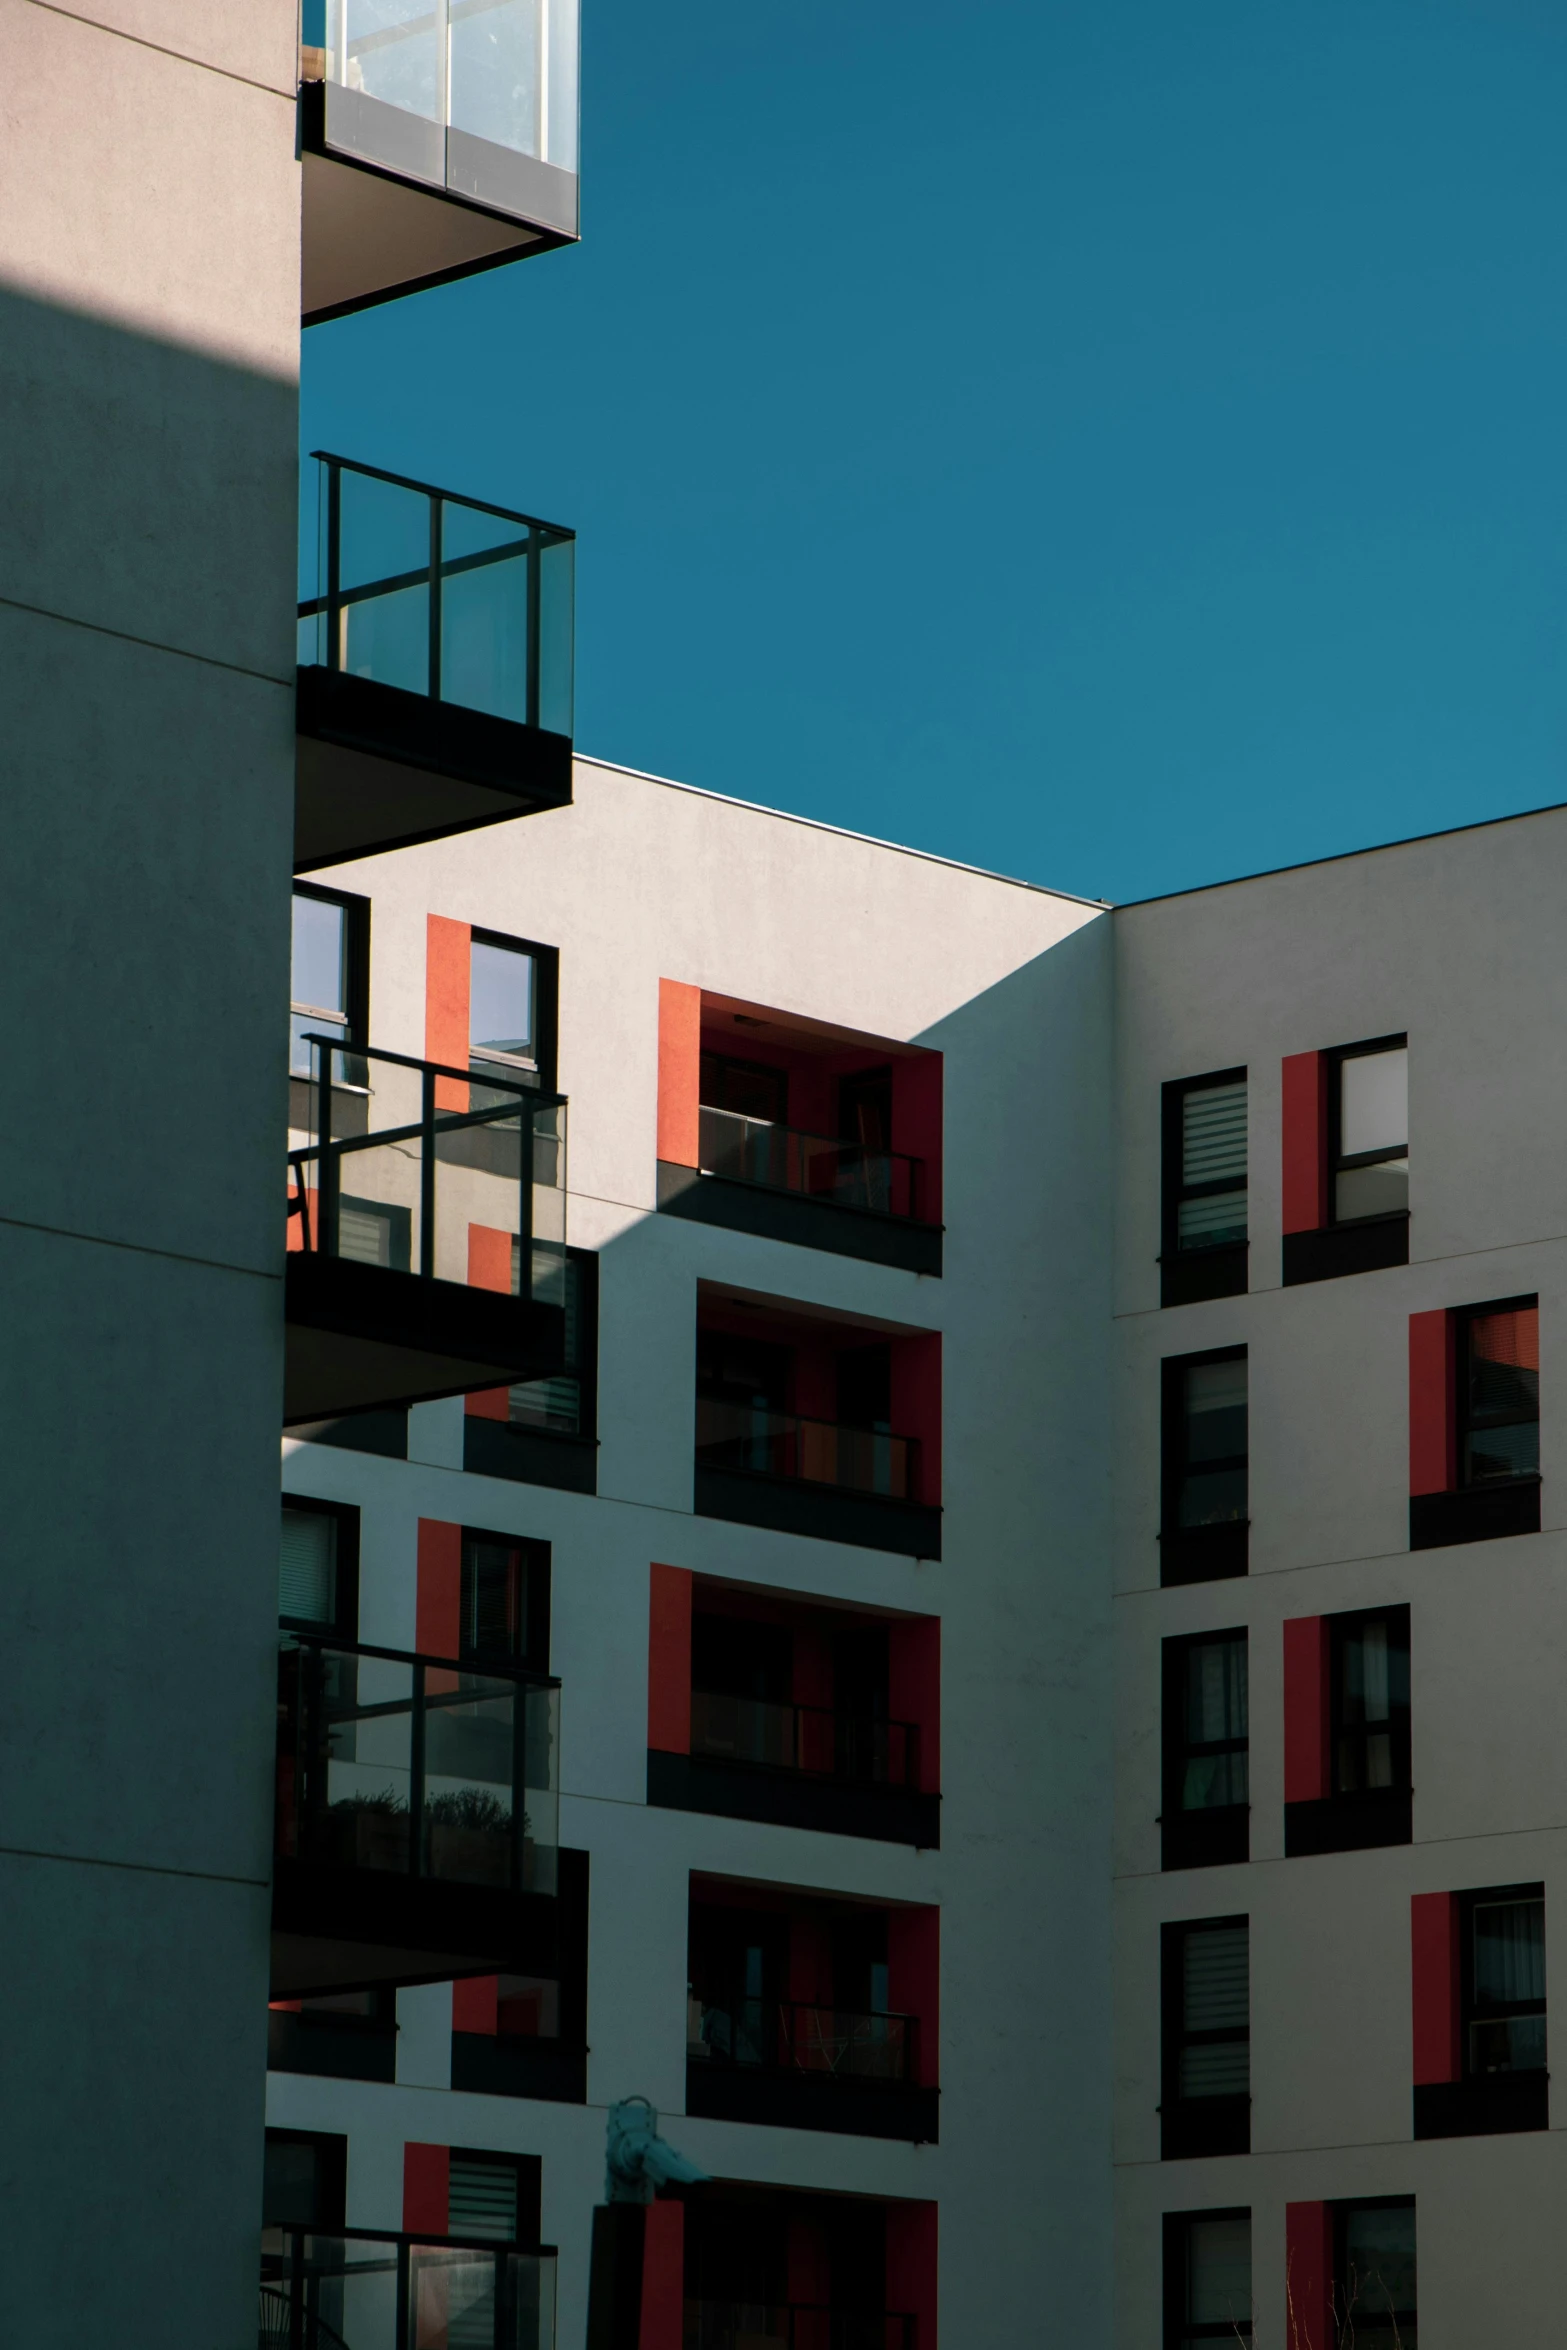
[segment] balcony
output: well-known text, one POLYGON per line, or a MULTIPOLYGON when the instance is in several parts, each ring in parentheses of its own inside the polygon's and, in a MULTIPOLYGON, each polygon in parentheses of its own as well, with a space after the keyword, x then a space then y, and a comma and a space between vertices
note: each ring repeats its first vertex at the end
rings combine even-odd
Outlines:
POLYGON ((915 2317, 909 2313, 847 2311, 816 2305, 687 2300, 682 2335, 683 2350, 916 2350, 918 2337, 915 2317))
POLYGON ((657 1205, 665 1213, 930 1275, 941 1273, 942 1057, 935 1052, 731 1001, 669 980, 661 982, 657 1205))
POLYGON ((303 872, 571 803, 575 536, 563 528, 317 452, 313 500, 302 482, 294 870, 303 872))
POLYGON ((312 1075, 291 1080, 286 1307, 285 1426, 301 1425, 556 1374, 565 1360, 565 1102, 524 1084, 375 1050, 350 1049, 327 1035, 307 1035, 312 1075))
POLYGON ((308 325, 576 240, 578 232, 578 0, 335 0, 303 0, 299 140, 303 161, 302 315, 308 325))
POLYGON ((501 2243, 447 2237, 433 2243, 413 2236, 342 2228, 324 2234, 304 2227, 271 2227, 263 2230, 258 2337, 262 2350, 413 2350, 413 2345, 466 2345, 472 2350, 554 2350, 556 2254, 551 2247, 525 2252, 501 2243))
POLYGON ((288 1636, 280 1652, 271 1998, 282 2001, 534 1966, 542 1975, 557 1966, 558 1682, 501 1667, 473 1667, 301 1632, 288 1636))

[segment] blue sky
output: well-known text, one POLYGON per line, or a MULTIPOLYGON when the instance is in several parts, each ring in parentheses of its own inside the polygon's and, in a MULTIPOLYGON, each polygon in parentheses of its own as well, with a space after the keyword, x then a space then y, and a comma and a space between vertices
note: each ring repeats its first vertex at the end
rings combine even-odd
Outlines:
POLYGON ((786 0, 584 0, 584 243, 307 333, 304 440, 575 525, 579 539, 577 743, 585 751, 1077 891, 1122 900, 1567 799, 1567 9, 1541 0, 786 0))

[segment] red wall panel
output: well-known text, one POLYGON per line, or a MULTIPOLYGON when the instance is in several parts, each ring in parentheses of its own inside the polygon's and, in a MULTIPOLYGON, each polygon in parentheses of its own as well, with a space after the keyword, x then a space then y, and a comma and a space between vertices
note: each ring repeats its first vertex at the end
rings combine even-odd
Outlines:
POLYGON ((1288 2350, 1337 2350, 1336 2338, 1332 2332, 1332 2212, 1325 2202, 1293 2202, 1286 2205, 1286 2274, 1287 2320, 1284 2338, 1288 2350))
POLYGON ((650 1568, 648 1747, 657 1751, 689 1754, 691 1734, 691 1638, 693 1577, 690 1571, 655 1563, 650 1568))
POLYGON ((914 2014, 918 2019, 916 2081, 924 2087, 939 2084, 939 1912, 933 1906, 890 1910, 888 1922, 889 1999, 893 2012, 914 2014))
POLYGON ((1330 1656, 1327 1618, 1321 1616, 1286 1620, 1283 1626, 1285 1765, 1285 1802, 1317 1801, 1331 1793, 1330 1738, 1330 1656))
POLYGON ((658 2200, 646 2206, 638 2350, 682 2350, 684 2302, 683 2204, 676 2200, 658 2200))
POLYGON ((1456 1444, 1455 1341, 1454 1317, 1445 1310, 1435 1310, 1409 1316, 1409 1439, 1411 1495, 1453 1491, 1457 1481, 1456 1444))
POLYGON ((1416 2086, 1457 2081, 1461 2073, 1460 1956, 1459 1901, 1454 1894, 1436 1893, 1411 1896, 1413 2079, 1416 2086))
POLYGON ((940 1224, 942 1217, 943 1105, 944 1066, 941 1054, 928 1051, 917 1056, 895 1058, 892 1064, 892 1149, 921 1161, 917 1210, 921 1221, 940 1224))
POLYGON ((916 1723, 919 1733, 919 1790, 924 1793, 939 1793, 941 1784, 941 1717, 940 1696, 941 1626, 939 1618, 924 1617, 891 1622, 888 1629, 889 1669, 889 1709, 892 1719, 916 1723))
POLYGON ((891 2311, 912 2313, 916 2320, 915 2350, 937 2350, 938 2206, 934 2201, 897 2201, 886 2205, 886 2307, 891 2311))
POLYGON ((911 1497, 931 1507, 940 1505, 942 1489, 942 1405, 941 1340, 937 1332, 908 1338, 894 1338, 891 1348, 891 1392, 892 1424, 895 1434, 916 1436, 920 1446, 918 1488, 911 1497))
POLYGON ((701 990, 687 984, 661 979, 659 985, 657 1157, 666 1163, 695 1168, 699 1163, 699 1126, 701 990))
POLYGON ((422 1518, 418 1521, 417 1546, 416 1648, 424 1655, 455 1658, 459 1649, 461 1594, 461 1526, 422 1518))
POLYGON ((420 2236, 445 2236, 449 2226, 450 2150, 448 2146, 410 2142, 405 2144, 403 2231, 420 2236))
POLYGON ((1329 1222, 1327 1146, 1327 1059, 1322 1053, 1312 1052, 1286 1056, 1282 1064, 1282 1229, 1286 1233, 1320 1230, 1329 1222))
MULTIPOLYGON (((426 1014, 425 1059, 464 1070, 470 1057, 471 925, 433 914, 427 917, 426 1014)), ((468 1088, 450 1079, 437 1081, 436 1107, 462 1111, 468 1108, 468 1088)))
POLYGON ((452 2027, 454 2031, 496 2035, 498 2031, 498 1978, 494 1976, 461 1979, 453 1984, 453 2004, 452 2027))

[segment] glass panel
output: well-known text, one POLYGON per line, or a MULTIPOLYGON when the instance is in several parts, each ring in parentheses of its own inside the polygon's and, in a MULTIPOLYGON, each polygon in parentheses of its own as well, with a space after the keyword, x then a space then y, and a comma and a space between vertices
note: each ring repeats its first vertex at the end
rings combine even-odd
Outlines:
POLYGON ((336 1612, 336 1564, 337 1520, 332 1514, 287 1508, 283 1512, 279 1593, 279 1615, 307 1622, 332 1623, 336 1612))
POLYGON ((545 31, 540 0, 450 0, 450 121, 453 127, 527 155, 543 157, 541 41, 545 31))
POLYGON ((1404 1158, 1340 1172, 1335 1176, 1333 1213, 1336 1221, 1345 1222, 1365 1217, 1408 1211, 1408 1159, 1404 1158))
POLYGON ((1246 2216, 1193 2220, 1187 2226, 1187 2318, 1198 2323, 1224 2323, 1249 2327, 1252 2311, 1250 2218, 1246 2216))
POLYGON ((503 2241, 515 2241, 518 2224, 518 2174, 515 2164, 464 2157, 454 2153, 450 2156, 448 2221, 449 2233, 459 2236, 494 2237, 503 2241))
POLYGON ((1182 1099, 1183 1145, 1182 1181, 1187 1186, 1224 1180, 1245 1181, 1247 1170, 1247 1088, 1244 1080, 1229 1084, 1188 1090, 1182 1099))
POLYGON ((574 729, 574 582, 575 542, 571 539, 545 539, 542 543, 539 568, 539 700, 538 723, 541 727, 570 737, 574 729))
POLYGON ((413 1675, 411 1665, 395 1660, 325 1651, 319 1653, 327 1756, 327 1820, 333 1857, 339 1866, 404 1872, 409 1866, 408 1838, 412 1776, 413 1675))
POLYGON ((516 1873, 514 1798, 516 1727, 515 1685, 467 1673, 448 1672, 432 1666, 426 1669, 424 1825, 426 1869, 431 1876, 454 1881, 504 1887, 514 1884, 516 1873))
POLYGON ((346 1021, 347 979, 347 908, 322 899, 296 892, 292 903, 291 1000, 296 1009, 321 1014, 327 1028, 346 1021))
POLYGON ((398 2247, 394 2243, 347 2240, 312 2234, 303 2236, 301 2272, 296 2276, 291 2235, 268 2229, 263 2236, 259 2337, 266 2350, 299 2344, 301 2350, 388 2350, 396 2341, 398 2247))
POLYGON ((692 1729, 693 1751, 751 1764, 792 1769, 798 1767, 797 1711, 792 1705, 745 1697, 694 1691, 692 1695, 692 1729))
POLYGON ((1178 1245, 1183 1248, 1231 1246, 1247 1239, 1247 1191, 1238 1190, 1205 1195, 1181 1201, 1178 1208, 1177 1225, 1178 1245))
POLYGON ((1183 1374, 1186 1462, 1178 1515, 1182 1528, 1241 1521, 1247 1510, 1247 1363, 1242 1358, 1225 1362, 1195 1365, 1183 1374))
POLYGON ((1194 1745, 1247 1737, 1247 1641, 1243 1638, 1195 1644, 1187 1651, 1187 1741, 1194 1745))
POLYGON ((1480 2005, 1545 2000, 1544 1905, 1542 1898, 1517 1901, 1477 1903, 1474 1912, 1474 1975, 1476 2003, 1480 2005))
POLYGON ((1189 2045, 1181 2051, 1179 2070, 1179 2094, 1184 2099, 1246 2094, 1249 2089, 1249 2045, 1245 2038, 1189 2045))
POLYGON ((522 1771, 524 1802, 523 1882, 526 1889, 542 1893, 555 1892, 559 1835, 559 1689, 528 1684, 518 1687, 518 1701, 522 1709, 522 1771))
POLYGON ((1546 2061, 1546 2020, 1543 2014, 1478 2021, 1470 2026, 1470 2070, 1475 2075, 1488 2077, 1544 2068, 1546 2061))
POLYGON ((528 565, 524 546, 517 553, 472 568, 443 574, 441 694, 448 701, 520 723, 528 721, 528 565))
POLYGON ((1407 1694, 1400 1684, 1407 1683, 1407 1660, 1400 1651, 1391 1650, 1387 1622, 1369 1622, 1347 1636, 1344 1646, 1342 1702, 1347 1723, 1384 1723, 1390 1719, 1395 1695, 1407 1694))
POLYGON ((328 75, 343 86, 431 120, 441 121, 444 111, 445 0, 327 0, 328 75))
POLYGON ((1401 1047, 1380 1053, 1350 1056, 1340 1063, 1340 1155, 1346 1157, 1404 1146, 1408 1138, 1407 1082, 1408 1049, 1401 1047))
POLYGON ((535 959, 527 953, 476 941, 470 947, 470 1037, 473 1048, 534 1060, 535 1053, 535 959))
POLYGON ((1463 1471, 1466 1482, 1538 1472, 1538 1312, 1531 1307, 1475 1316, 1468 1324, 1468 1417, 1471 1424, 1465 1435, 1463 1471))
POLYGON ((429 693, 429 598, 427 584, 384 593, 344 607, 340 616, 339 667, 346 673, 423 696, 429 693))
POLYGON ((420 573, 427 582, 430 560, 431 502, 428 494, 344 466, 338 469, 340 516, 339 587, 343 592, 384 583, 405 582, 407 574, 420 573))

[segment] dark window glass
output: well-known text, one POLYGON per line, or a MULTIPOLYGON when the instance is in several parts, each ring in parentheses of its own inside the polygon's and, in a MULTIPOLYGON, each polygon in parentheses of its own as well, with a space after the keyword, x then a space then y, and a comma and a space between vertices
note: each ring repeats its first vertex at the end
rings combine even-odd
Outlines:
POLYGON ((1243 1918, 1187 1926, 1178 1937, 1179 1962, 1178 2038, 1173 2086, 1180 2102, 1245 2095, 1249 2092, 1249 1926, 1243 1918))
POLYGON ((1251 2344, 1252 2338, 1251 2219, 1249 2210, 1171 2216, 1166 2222, 1166 2350, 1196 2350, 1209 2343, 1251 2344))
POLYGON ((1335 2208, 1334 2313, 1338 2339, 1355 2350, 1417 2350, 1415 2206, 1411 2199, 1340 2205, 1335 2208))
POLYGON ((699 1092, 701 1105, 764 1123, 787 1124, 788 1080, 785 1070, 710 1051, 701 1052, 699 1064, 699 1092))
POLYGON ((1539 2071, 1546 2065, 1545 1932, 1543 1890, 1537 1887, 1521 1887, 1464 1896, 1464 2064, 1468 2077, 1481 2078, 1539 2071))
MULTIPOLYGON (((532 2245, 538 2241, 541 2164, 539 2158, 453 2148, 449 2156, 448 2229, 450 2235, 532 2245)), ((494 2333, 494 2312, 485 2310, 483 2329, 468 2327, 474 2342, 488 2344, 494 2333)), ((450 2342, 462 2338, 462 2325, 455 2313, 450 2342)))
POLYGON ((346 2171, 346 2136, 268 2129, 265 2133, 263 2206, 263 2223, 268 2226, 297 2226, 328 2230, 343 2225, 346 2171))
MULTIPOLYGON (((596 1261, 583 1252, 536 1251, 532 1292, 541 1302, 562 1305, 566 1328, 563 1370, 546 1378, 513 1384, 508 1391, 508 1419, 514 1425, 554 1435, 592 1436, 595 1416, 592 1390, 596 1261)), ((518 1243, 513 1243, 513 1291, 518 1287, 518 1243)))
POLYGON ((358 1510, 350 1506, 328 1504, 290 1495, 283 1497, 279 1573, 279 1616, 282 1623, 332 1627, 353 1638, 357 1620, 358 1510))
POLYGON ((1341 1615, 1331 1618, 1333 1735, 1333 1791, 1339 1795, 1408 1788, 1410 1780, 1409 1617, 1407 1607, 1374 1613, 1341 1615))
POLYGON ((368 909, 366 901, 296 884, 292 904, 290 1073, 307 1079, 311 1074, 311 1054, 303 1039, 306 1034, 322 1034, 348 1042, 363 1042, 368 909))
POLYGON ((872 1345, 852 1348, 838 1355, 836 1367, 836 1417, 842 1425, 891 1431, 891 1347, 884 1341, 872 1345))
POLYGON ((470 948, 470 1054, 475 1063, 504 1062, 507 1074, 535 1080, 538 1076, 536 963, 532 953, 474 938, 470 948))
POLYGON ((1169 1702, 1174 1702, 1174 1719, 1166 1721, 1166 1809, 1193 1812, 1248 1803, 1248 1638, 1244 1630, 1197 1637, 1167 1644, 1169 1702))
POLYGON ((1339 1224, 1408 1211, 1408 1137, 1407 1046, 1402 1038, 1380 1040, 1374 1045, 1347 1049, 1334 1057, 1332 1105, 1332 1220, 1339 1224))
POLYGON ((787 1411, 792 1357, 789 1347, 728 1333, 698 1330, 697 1389, 699 1397, 744 1405, 761 1414, 787 1411))
POLYGON ((549 1552, 546 1544, 466 1529, 462 1540, 461 1565, 459 1655, 465 1658, 487 1656, 532 1664, 538 1670, 547 1670, 549 1552))
POLYGON ((1537 1303, 1533 1300, 1516 1300, 1504 1305, 1482 1307, 1459 1317, 1459 1474, 1466 1487, 1538 1473, 1539 1361, 1537 1303))
POLYGON ((1244 1349, 1211 1356, 1175 1360, 1166 1364, 1166 1468, 1165 1529, 1178 1532, 1246 1521, 1247 1512, 1247 1361, 1244 1349))
POLYGON ((789 1704, 793 1693, 794 1643, 792 1631, 785 1625, 700 1613, 694 1614, 692 1630, 692 1681, 694 1690, 737 1699, 749 1699, 773 1705, 789 1704))
POLYGON ((871 1153, 884 1153, 891 1149, 892 1109, 892 1073, 890 1067, 845 1076, 838 1085, 838 1132, 842 1139, 871 1153))
POLYGON ((1166 1178, 1174 1180, 1173 1229, 1167 1236, 1178 1252, 1232 1246, 1247 1239, 1247 1088, 1244 1073, 1229 1073, 1221 1078, 1198 1081, 1181 1088, 1178 1126, 1170 1141, 1174 1163, 1166 1178))

